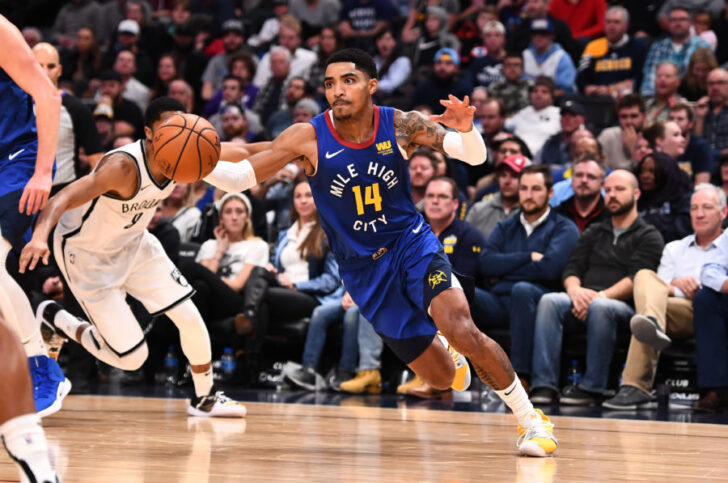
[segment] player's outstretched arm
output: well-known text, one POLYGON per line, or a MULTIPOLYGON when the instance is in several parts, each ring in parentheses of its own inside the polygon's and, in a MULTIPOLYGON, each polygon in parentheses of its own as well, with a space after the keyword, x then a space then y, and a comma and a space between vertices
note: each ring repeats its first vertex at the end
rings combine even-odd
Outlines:
POLYGON ((38 218, 31 241, 23 248, 19 262, 19 273, 24 273, 27 266, 32 271, 40 259, 47 265, 50 253, 47 242, 51 231, 65 211, 75 208, 105 193, 112 193, 121 198, 127 198, 133 195, 139 182, 137 169, 134 163, 122 154, 116 153, 103 158, 98 169, 91 173, 69 184, 50 199, 38 218))
POLYGON ((265 141, 267 142, 261 142, 244 144, 231 142, 222 142, 221 147, 220 160, 231 162, 239 162, 244 160, 250 156, 266 149, 270 149, 271 142, 265 141))
POLYGON ((25 188, 19 203, 18 211, 32 214, 43 208, 48 198, 52 183, 52 170, 58 142, 60 121, 61 99, 60 95, 40 66, 17 27, 0 14, 0 67, 26 92, 33 98, 35 106, 38 141, 38 147, 35 171, 25 188))
POLYGON ((398 142, 410 153, 418 146, 427 146, 472 165, 477 165, 486 161, 487 151, 482 137, 473 126, 474 107, 469 105, 469 100, 467 96, 461 101, 450 94, 449 99, 439 101, 447 108, 442 115, 433 115, 428 118, 416 111, 405 112, 395 111, 394 125, 398 142), (457 131, 448 131, 437 123, 441 123, 457 131))
POLYGON ((315 132, 313 126, 307 123, 293 124, 280 134, 267 148, 253 155, 249 158, 239 163, 234 163, 219 161, 214 170, 203 180, 227 192, 239 192, 244 191, 271 177, 292 160, 302 157, 307 172, 311 173, 315 172, 315 164, 309 160, 316 160, 317 152, 315 132))

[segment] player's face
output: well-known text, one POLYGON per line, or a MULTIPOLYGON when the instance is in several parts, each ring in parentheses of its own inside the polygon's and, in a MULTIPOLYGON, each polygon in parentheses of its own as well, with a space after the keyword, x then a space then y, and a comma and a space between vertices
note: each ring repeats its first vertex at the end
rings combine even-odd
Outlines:
POLYGON ((360 112, 371 103, 371 95, 376 91, 377 79, 371 79, 363 72, 357 69, 353 62, 338 62, 329 65, 326 70, 324 82, 325 94, 336 120, 344 120, 349 119, 356 113, 360 112))
POLYGON ((452 197, 452 188, 449 182, 441 180, 437 180, 429 183, 426 188, 424 209, 427 220, 434 221, 445 220, 453 216, 457 209, 459 203, 457 199, 452 197))
POLYGON ((242 233, 245 226, 248 223, 249 217, 246 206, 242 200, 235 198, 230 198, 225 204, 220 215, 220 223, 227 232, 232 233, 242 233))
POLYGON ((539 173, 530 173, 522 175, 519 182, 519 200, 523 213, 527 215, 535 214, 545 211, 549 201, 549 191, 547 190, 543 174, 539 173))
POLYGON ((310 186, 307 182, 302 182, 297 184, 294 190, 294 208, 300 219, 310 220, 316 212, 316 207, 313 198, 310 186))

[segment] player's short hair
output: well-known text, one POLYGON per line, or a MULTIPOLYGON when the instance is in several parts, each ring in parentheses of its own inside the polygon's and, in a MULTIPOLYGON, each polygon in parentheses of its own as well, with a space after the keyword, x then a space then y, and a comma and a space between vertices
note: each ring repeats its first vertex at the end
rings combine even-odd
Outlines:
POLYGON ((549 190, 553 187, 554 182, 552 173, 548 165, 542 165, 544 164, 536 165, 532 164, 523 168, 519 174, 519 181, 524 175, 529 174, 541 174, 544 180, 546 189, 549 190))
POLYGON ((369 54, 362 50, 354 48, 347 48, 336 52, 329 57, 326 63, 326 67, 333 63, 349 62, 354 63, 356 69, 363 72, 373 79, 377 79, 377 70, 376 65, 373 59, 369 54))
POLYGON ((153 124, 161 120, 162 114, 163 112, 177 111, 186 112, 184 105, 176 99, 169 97, 160 97, 150 102, 145 112, 144 120, 145 126, 151 128, 153 124))

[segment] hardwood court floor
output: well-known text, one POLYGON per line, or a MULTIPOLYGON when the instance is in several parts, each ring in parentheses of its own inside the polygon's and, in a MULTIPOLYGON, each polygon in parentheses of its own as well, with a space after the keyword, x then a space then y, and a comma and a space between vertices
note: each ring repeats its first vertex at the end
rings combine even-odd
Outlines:
MULTIPOLYGON (((403 407, 391 409, 355 405, 325 406, 290 404, 248 403, 248 417, 244 420, 187 418, 184 400, 150 398, 73 395, 65 399, 63 411, 43 420, 55 464, 65 482, 146 482, 309 481, 465 482, 500 481, 534 482, 631 480, 636 481, 728 480, 728 436, 724 425, 554 417, 561 445, 555 458, 542 459, 517 457, 515 449, 515 426, 511 415, 428 410, 403 407)), ((15 470, 4 451, 0 455, 0 481, 17 481, 15 470)))

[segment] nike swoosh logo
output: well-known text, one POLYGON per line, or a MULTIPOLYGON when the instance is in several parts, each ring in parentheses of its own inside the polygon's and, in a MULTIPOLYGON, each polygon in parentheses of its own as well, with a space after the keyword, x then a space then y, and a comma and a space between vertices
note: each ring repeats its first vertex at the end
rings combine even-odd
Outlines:
POLYGON ((412 230, 412 232, 416 234, 417 233, 418 233, 423 225, 424 222, 421 222, 419 226, 415 229, 412 230))
POLYGON ((333 153, 329 153, 328 150, 325 154, 326 159, 330 159, 337 155, 343 151, 344 151, 344 148, 342 148, 342 149, 333 153))
POLYGON ((505 393, 505 396, 509 396, 515 389, 515 386, 512 390, 511 388, 511 391, 505 393))
POLYGON ((9 155, 8 158, 10 160, 12 160, 24 151, 24 149, 22 149, 14 153, 9 155))

